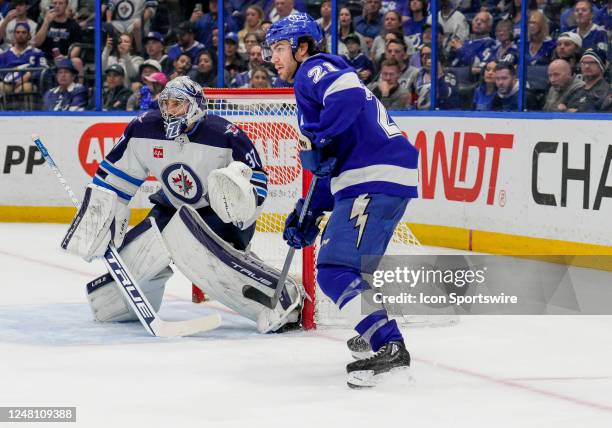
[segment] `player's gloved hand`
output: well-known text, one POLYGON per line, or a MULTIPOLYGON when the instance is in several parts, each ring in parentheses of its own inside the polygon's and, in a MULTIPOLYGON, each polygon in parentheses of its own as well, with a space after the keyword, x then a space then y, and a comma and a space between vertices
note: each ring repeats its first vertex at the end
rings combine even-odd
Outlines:
MULTIPOLYGON (((303 167, 309 170, 318 177, 325 177, 331 174, 336 164, 337 159, 333 157, 324 158, 322 153, 318 145, 311 143, 317 139, 314 134, 307 131, 305 129, 299 137, 300 153, 299 153, 301 162, 303 167)), ((328 143, 322 140, 318 143, 324 145, 328 143)))
POLYGON ((318 177, 325 177, 330 175, 333 171, 337 161, 336 157, 329 157, 324 160, 321 151, 317 149, 311 150, 300 150, 300 159, 303 167, 309 170, 318 177))
POLYGON ((283 234, 283 238, 288 244, 290 246, 297 249, 301 249, 312 244, 315 240, 319 232, 319 224, 323 216, 323 212, 314 212, 309 209, 301 225, 298 228, 298 221, 305 200, 302 198, 297 202, 294 210, 289 215, 285 223, 285 228, 283 234))

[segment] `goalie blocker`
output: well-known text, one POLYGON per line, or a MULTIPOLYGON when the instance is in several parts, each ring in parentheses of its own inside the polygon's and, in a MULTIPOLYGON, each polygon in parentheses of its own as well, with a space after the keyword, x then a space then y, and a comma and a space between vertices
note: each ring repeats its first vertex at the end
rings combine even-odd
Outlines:
MULTIPOLYGON (((271 295, 280 275, 279 271, 270 267, 250 253, 245 251, 254 233, 255 223, 243 230, 231 223, 224 222, 210 206, 196 210, 186 205, 177 210, 166 202, 160 191, 149 198, 155 205, 145 220, 128 232, 120 253, 125 262, 133 272, 156 311, 160 307, 166 283, 173 273, 169 265, 171 261, 193 282, 201 285, 207 294, 247 318, 256 322, 258 330, 263 333, 275 331, 287 324, 299 322, 304 295, 303 290, 291 278, 286 281, 286 289, 275 308, 269 309, 242 296, 242 290, 245 285, 255 287, 271 295)), ((95 318, 99 321, 128 321, 137 319, 116 288, 109 275, 105 274, 87 284, 87 295, 95 318)))

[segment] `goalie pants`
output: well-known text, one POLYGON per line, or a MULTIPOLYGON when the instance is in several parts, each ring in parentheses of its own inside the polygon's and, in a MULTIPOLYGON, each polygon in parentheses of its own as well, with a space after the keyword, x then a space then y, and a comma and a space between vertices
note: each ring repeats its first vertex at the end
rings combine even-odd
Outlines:
POLYGON ((370 284, 362 277, 362 273, 370 274, 375 271, 393 235, 395 228, 401 219, 410 199, 382 194, 365 194, 350 198, 336 199, 333 210, 323 234, 317 260, 317 281, 321 289, 353 321, 356 331, 365 339, 369 341, 374 352, 390 341, 402 341, 403 339, 395 320, 389 320, 386 310, 383 305, 374 303, 373 299, 374 291, 370 284))
MULTIPOLYGON (((224 223, 209 206, 196 210, 200 216, 217 235, 225 241, 231 244, 237 249, 243 251, 247 248, 255 232, 255 223, 246 229, 242 230, 230 223, 224 223)), ((154 205, 146 217, 154 217, 159 228, 162 232, 177 210, 177 209, 167 201, 162 191, 160 190, 148 198, 154 205)), ((140 233, 138 229, 144 223, 140 223, 127 233, 124 245, 140 233)))

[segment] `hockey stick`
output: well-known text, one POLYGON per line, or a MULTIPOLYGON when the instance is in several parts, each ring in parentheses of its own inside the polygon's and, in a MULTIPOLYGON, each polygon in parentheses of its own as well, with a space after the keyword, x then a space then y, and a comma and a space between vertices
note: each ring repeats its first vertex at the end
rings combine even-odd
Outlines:
MULTIPOLYGON (((285 260, 282 271, 277 283, 273 296, 271 297, 255 287, 246 284, 243 289, 243 296, 259 303, 271 309, 275 308, 285 287, 285 281, 296 249, 294 247, 290 247, 285 260)), ((318 178, 317 176, 313 176, 298 219, 297 228, 301 227, 302 224, 310 205, 311 198, 318 178)))
MULTIPOLYGON (((221 323, 221 317, 217 314, 192 320, 178 321, 164 321, 157 314, 127 268, 113 245, 109 244, 104 254, 103 259, 105 265, 125 299, 147 331, 154 336, 167 337, 184 336, 207 331, 217 328, 221 323)), ((78 209, 80 203, 42 142, 37 135, 33 135, 32 140, 37 146, 47 163, 58 179, 74 204, 78 209)))

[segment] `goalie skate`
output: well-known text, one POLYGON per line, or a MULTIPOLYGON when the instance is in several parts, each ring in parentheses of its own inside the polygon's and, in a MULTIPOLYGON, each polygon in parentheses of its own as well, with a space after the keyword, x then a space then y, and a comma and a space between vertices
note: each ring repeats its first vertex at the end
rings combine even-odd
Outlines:
POLYGON ((399 372, 407 371, 410 367, 410 355, 403 342, 389 342, 371 357, 353 362, 347 365, 347 383, 350 388, 364 388, 373 387, 380 383, 388 377, 398 375, 403 376, 399 372))

